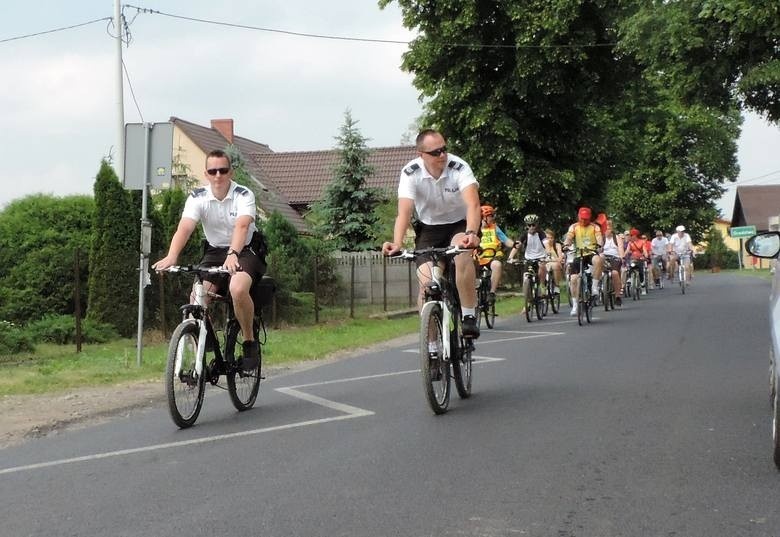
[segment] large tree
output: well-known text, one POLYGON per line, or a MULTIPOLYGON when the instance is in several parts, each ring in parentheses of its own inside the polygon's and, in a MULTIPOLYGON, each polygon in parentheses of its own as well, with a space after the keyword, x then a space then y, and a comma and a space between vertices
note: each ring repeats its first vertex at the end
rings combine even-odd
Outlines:
POLYGON ((777 0, 688 0, 684 2, 671 2, 660 0, 636 1, 640 7, 634 15, 621 22, 621 46, 654 72, 686 102, 697 102, 729 110, 735 96, 742 105, 766 116, 773 121, 780 120, 780 4, 777 0))
POLYGON ((95 209, 93 223, 92 243, 90 253, 89 298, 88 318, 113 325, 122 336, 130 337, 137 328, 138 271, 140 226, 140 212, 134 207, 131 194, 124 190, 109 162, 103 159, 94 184, 95 209))
POLYGON ((367 186, 367 181, 374 171, 372 166, 367 163, 370 151, 366 146, 367 139, 362 135, 357 127, 357 121, 352 118, 351 112, 347 110, 340 131, 340 135, 336 137, 339 160, 333 171, 334 177, 326 188, 324 197, 315 210, 320 221, 319 230, 322 234, 332 239, 338 249, 350 251, 366 250, 376 246, 377 220, 375 210, 382 200, 378 190, 367 186))
MULTIPOLYGON (((465 0, 397 0, 403 11, 405 26, 420 31, 402 61, 426 101, 426 123, 445 132, 451 148, 469 161, 479 178, 482 199, 498 206, 509 225, 517 225, 524 212, 535 212, 559 229, 574 218, 576 206, 583 203, 608 212, 618 220, 649 227, 658 222, 658 210, 677 209, 662 203, 696 204, 701 210, 683 211, 674 218, 690 217, 702 230, 711 219, 722 181, 734 177, 733 150, 738 131, 730 101, 712 110, 702 99, 685 100, 678 92, 659 90, 670 85, 631 47, 622 43, 624 23, 655 2, 595 0, 490 0, 471 2, 465 0), (715 154, 726 150, 726 159, 715 154)), ((381 7, 393 0, 380 0, 381 7)))

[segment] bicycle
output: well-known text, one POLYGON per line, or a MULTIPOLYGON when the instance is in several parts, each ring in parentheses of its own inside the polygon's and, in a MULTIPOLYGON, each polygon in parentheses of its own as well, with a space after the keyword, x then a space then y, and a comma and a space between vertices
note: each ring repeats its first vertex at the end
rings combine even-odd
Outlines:
POLYGON ((660 289, 664 289, 664 281, 666 277, 664 267, 664 260, 662 256, 653 256, 653 264, 655 279, 655 286, 660 289))
MULTIPOLYGON (((480 271, 478 277, 477 284, 478 294, 477 317, 480 322, 483 316, 488 329, 493 329, 496 315, 495 308, 495 299, 491 300, 490 293, 492 277, 492 270, 489 263, 480 267, 480 271)), ((491 248, 487 248, 482 252, 495 251, 491 248)))
POLYGON ((581 249, 576 250, 577 256, 580 260, 579 267, 579 293, 577 315, 578 325, 583 326, 583 316, 589 325, 592 321, 592 311, 594 306, 594 302, 592 294, 592 265, 589 264, 587 269, 582 261, 584 256, 593 254, 589 250, 581 249))
POLYGON ((450 399, 450 377, 454 378, 458 395, 463 399, 470 398, 472 391, 473 342, 471 338, 465 338, 462 333, 461 307, 456 285, 454 259, 458 254, 471 251, 457 246, 440 248, 431 247, 412 251, 404 250, 396 256, 410 261, 421 255, 428 256, 433 262, 431 281, 424 286, 424 302, 421 312, 420 349, 421 371, 425 395, 430 407, 435 414, 442 414, 447 411, 450 399))
MULTIPOLYGON (((227 390, 233 405, 239 412, 253 408, 257 398, 262 377, 260 364, 253 371, 245 371, 242 366, 242 338, 240 326, 234 312, 231 297, 207 291, 204 285, 204 276, 208 274, 228 274, 227 270, 220 267, 170 266, 166 272, 185 274, 194 274, 194 303, 181 306, 183 320, 173 331, 168 349, 165 382, 169 412, 175 424, 181 428, 191 427, 197 419, 203 404, 206 382, 227 390), (228 387, 219 386, 219 379, 224 374, 228 387), (213 353, 213 358, 207 362, 206 358, 208 353, 213 353)), ((269 303, 275 288, 272 277, 263 276, 262 280, 253 285, 252 296, 255 303, 255 315, 253 321, 253 337, 259 342, 260 327, 266 332, 261 312, 261 307, 269 303)))
POLYGON ((560 310, 560 292, 555 290, 554 273, 548 264, 544 285, 545 285, 545 298, 544 314, 546 317, 548 305, 554 314, 558 314, 560 310))
POLYGON ((538 320, 542 320, 546 313, 545 309, 546 301, 541 292, 541 285, 538 276, 538 272, 540 260, 530 260, 526 259, 522 265, 520 261, 515 261, 518 267, 522 266, 524 269, 522 276, 523 286, 523 294, 525 301, 524 311, 527 322, 532 322, 532 308, 535 313, 538 320))
POLYGON ((642 269, 643 260, 639 260, 631 259, 629 263, 626 286, 627 284, 626 292, 626 296, 631 296, 634 301, 640 300, 642 284, 641 283, 641 277, 640 272, 642 269))
POLYGON ((614 310, 616 301, 616 292, 614 288, 614 283, 612 273, 612 260, 617 259, 610 256, 604 256, 604 267, 601 278, 600 289, 601 302, 602 302, 606 311, 614 310))
POLYGON ((691 261, 691 256, 690 252, 688 252, 679 255, 677 261, 677 275, 682 295, 686 293, 686 288, 688 284, 687 280, 687 276, 686 263, 691 261))

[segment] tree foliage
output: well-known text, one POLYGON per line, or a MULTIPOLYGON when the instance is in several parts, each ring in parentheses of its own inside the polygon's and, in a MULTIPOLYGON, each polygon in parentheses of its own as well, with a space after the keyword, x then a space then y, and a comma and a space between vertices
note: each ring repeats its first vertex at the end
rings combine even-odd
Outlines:
POLYGON ((87 307, 88 258, 91 233, 91 218, 95 205, 89 196, 70 196, 62 198, 37 194, 11 202, 0 214, 0 319, 23 325, 49 314, 73 314, 75 305, 74 299, 75 283, 75 253, 78 248, 81 252, 80 269, 80 282, 82 313, 87 307))
POLYGON ((381 201, 381 195, 377 189, 368 187, 366 183, 375 170, 367 163, 369 151, 366 145, 367 140, 359 131, 349 109, 345 114, 345 120, 337 137, 339 156, 339 161, 335 168, 333 181, 327 186, 323 200, 318 204, 316 210, 321 220, 320 233, 333 240, 337 249, 352 251, 371 249, 376 245, 377 236, 375 208, 381 201))
POLYGON ((90 252, 89 299, 88 318, 94 321, 111 324, 122 336, 129 337, 134 333, 137 327, 138 271, 140 232, 140 211, 135 210, 131 195, 124 190, 113 169, 107 161, 103 160, 96 178, 94 188, 95 209, 94 213, 92 241, 90 252))
MULTIPOLYGON (((684 2, 583 0, 397 0, 403 11, 405 25, 419 32, 403 59, 403 67, 414 74, 414 83, 426 101, 425 124, 441 130, 449 139, 448 145, 471 164, 480 182, 481 198, 500 208, 507 227, 518 226, 524 212, 538 213, 546 223, 559 230, 575 218, 576 208, 583 203, 607 212, 617 221, 644 228, 669 227, 682 221, 701 233, 711 224, 723 182, 736 177, 735 150, 739 121, 734 99, 705 99, 705 92, 686 94, 679 90, 690 82, 684 68, 665 65, 660 53, 666 41, 656 39, 658 56, 641 48, 645 45, 640 28, 648 34, 664 26, 678 24, 679 38, 684 41, 684 17, 673 18, 674 7, 690 4, 684 2), (667 10, 654 10, 663 3, 667 10)), ((729 2, 692 2, 707 5, 723 17, 721 7, 729 2)), ((705 41, 714 38, 703 29, 696 39, 705 41)), ((723 73, 707 72, 711 79, 722 80, 723 73)), ((382 7, 393 0, 379 0, 382 7)))

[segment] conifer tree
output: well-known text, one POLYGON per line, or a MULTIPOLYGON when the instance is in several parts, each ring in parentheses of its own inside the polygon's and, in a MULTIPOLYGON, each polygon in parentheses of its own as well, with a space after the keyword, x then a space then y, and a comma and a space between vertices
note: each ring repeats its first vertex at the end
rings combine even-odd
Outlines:
POLYGON ((339 156, 339 160, 333 171, 334 177, 326 189, 324 198, 315 208, 321 221, 318 231, 335 242, 338 249, 350 251, 366 250, 375 247, 377 235, 377 222, 376 207, 382 200, 381 195, 377 189, 368 187, 366 183, 375 170, 368 163, 369 150, 366 145, 367 140, 357 128, 357 121, 352 118, 351 113, 348 109, 345 113, 345 120, 337 137, 339 156))
POLYGON ((133 206, 131 195, 125 191, 109 162, 103 159, 94 186, 95 209, 93 224, 93 236, 90 252, 89 297, 87 318, 113 325, 122 336, 129 337, 135 332, 137 325, 138 274, 139 216, 133 206))

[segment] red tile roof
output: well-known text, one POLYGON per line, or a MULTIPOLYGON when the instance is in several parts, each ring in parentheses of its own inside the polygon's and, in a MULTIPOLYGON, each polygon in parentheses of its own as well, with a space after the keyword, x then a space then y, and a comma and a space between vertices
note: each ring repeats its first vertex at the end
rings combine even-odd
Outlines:
MULTIPOLYGON (((332 150, 296 152, 261 152, 249 154, 248 158, 253 161, 260 173, 263 180, 273 184, 276 189, 282 193, 292 205, 301 208, 320 200, 326 187, 333 179, 333 169, 339 158, 339 150, 332 150)), ((368 186, 395 193, 402 167, 417 156, 414 146, 371 148, 367 163, 374 167, 374 172, 367 181, 368 186)))

